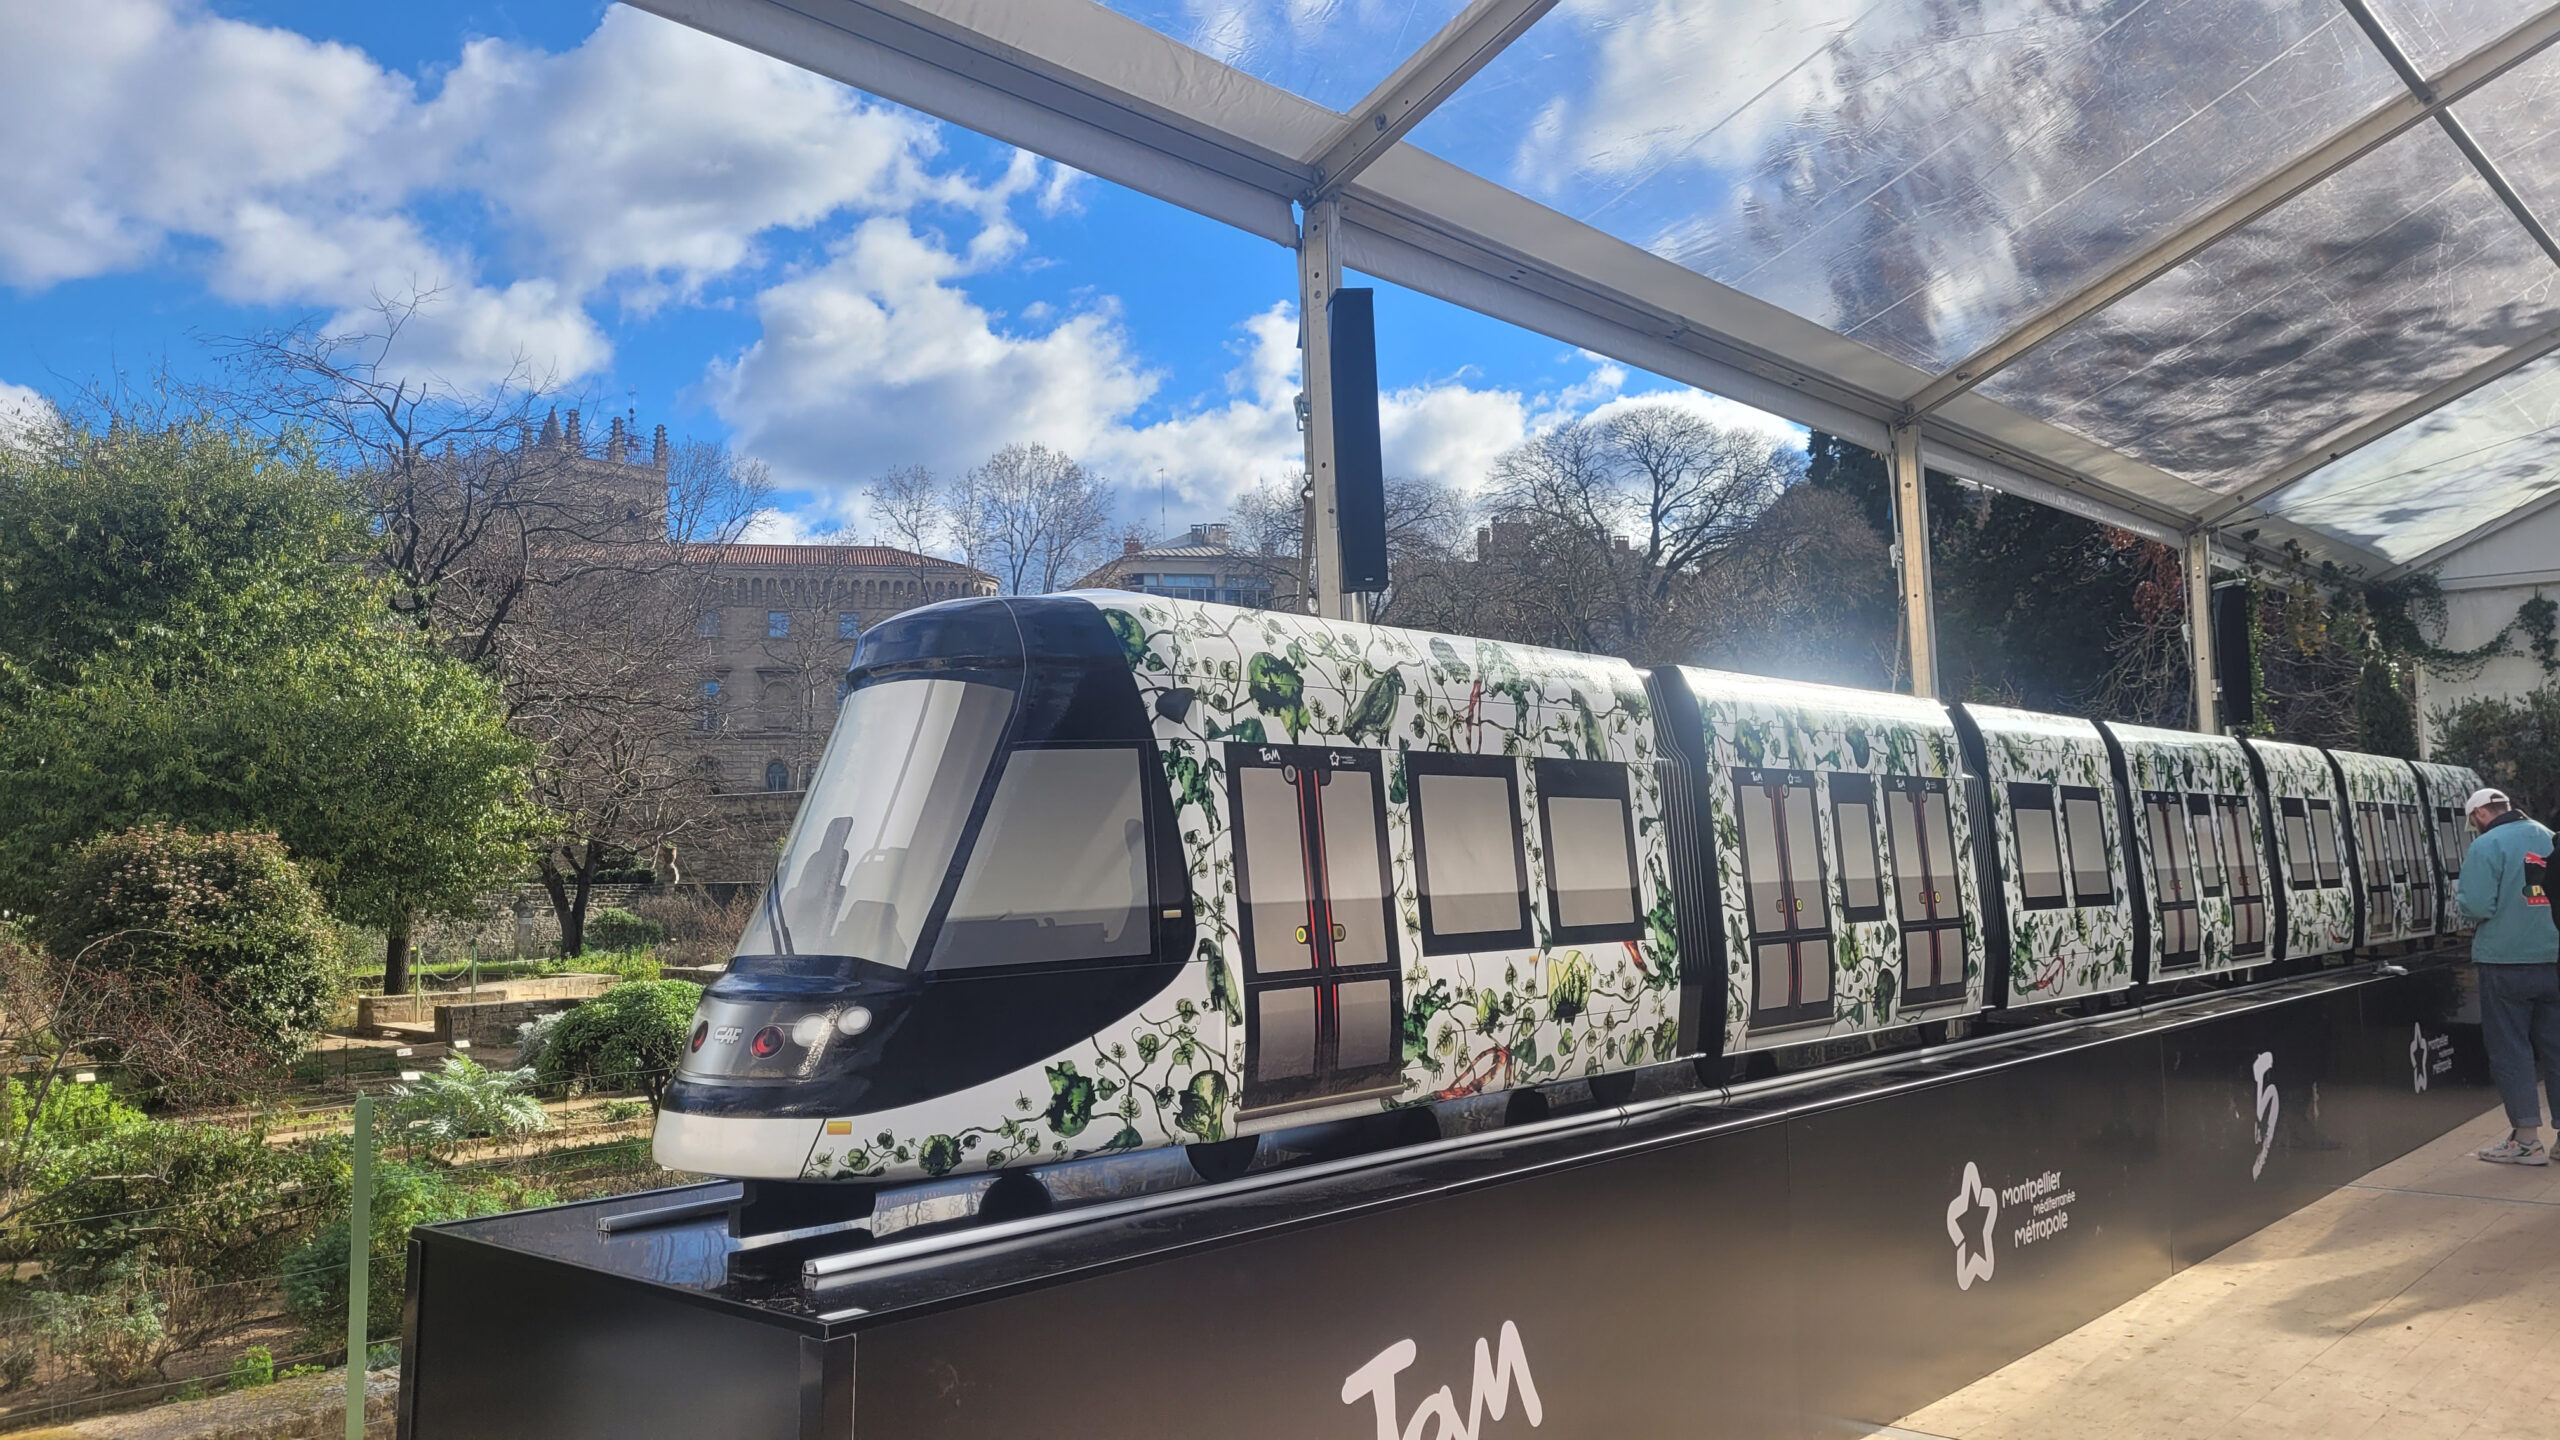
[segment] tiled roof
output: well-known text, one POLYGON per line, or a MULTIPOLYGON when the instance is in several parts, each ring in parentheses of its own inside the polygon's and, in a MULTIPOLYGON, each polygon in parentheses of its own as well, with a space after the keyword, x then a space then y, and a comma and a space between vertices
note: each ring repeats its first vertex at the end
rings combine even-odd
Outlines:
POLYGON ((808 565, 917 568, 958 572, 975 577, 993 579, 960 563, 885 546, 860 545, 731 543, 727 544, 701 544, 687 547, 691 557, 727 564, 762 565, 808 565))

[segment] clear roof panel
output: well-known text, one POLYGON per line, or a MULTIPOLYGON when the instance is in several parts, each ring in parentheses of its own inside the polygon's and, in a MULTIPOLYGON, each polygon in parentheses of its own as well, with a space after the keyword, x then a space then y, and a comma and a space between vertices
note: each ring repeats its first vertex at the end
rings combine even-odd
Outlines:
POLYGON ((2455 105, 2454 110, 2479 145, 2546 227, 2560 226, 2560 123, 2560 48, 2550 49, 2455 105))
POLYGON ((1566 0, 1416 129, 1414 142, 1449 160, 1683 265, 1930 370, 1942 370, 2397 92, 2398 80, 2335 0, 1799 0, 1720 0, 1684 6, 1653 0, 1566 0))
POLYGON ((2371 0, 2373 10, 2422 73, 2432 76, 2530 18, 2542 6, 2532 0, 2371 0))
POLYGON ((2553 355, 2491 384, 2315 472, 2277 495, 2276 514, 2379 551, 2395 561, 2410 561, 2555 488, 2560 488, 2560 355, 2553 355))
POLYGON ((1104 0, 1108 7, 1246 73, 1332 109, 1347 112, 1463 9, 1467 0, 1104 0))
POLYGON ((2436 126, 2417 127, 2066 333, 1984 385, 1991 396, 2214 489, 2228 490, 2272 469, 2318 439, 2407 402, 2560 322, 2560 273, 2436 126))

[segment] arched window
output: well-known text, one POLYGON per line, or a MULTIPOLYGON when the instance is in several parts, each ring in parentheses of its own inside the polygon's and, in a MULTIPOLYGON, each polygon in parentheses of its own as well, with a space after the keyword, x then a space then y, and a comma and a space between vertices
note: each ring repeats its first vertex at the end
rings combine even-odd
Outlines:
POLYGON ((765 789, 770 792, 781 792, 791 789, 791 776, 789 767, 784 761, 777 759, 769 762, 765 771, 765 789))

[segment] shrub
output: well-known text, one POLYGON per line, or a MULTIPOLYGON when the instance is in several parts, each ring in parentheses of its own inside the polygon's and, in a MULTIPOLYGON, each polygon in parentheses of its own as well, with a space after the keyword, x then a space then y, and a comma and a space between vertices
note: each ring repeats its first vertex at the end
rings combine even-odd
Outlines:
POLYGON ((546 1129, 551 1122, 539 1102, 523 1090, 535 1078, 533 1069, 492 1070, 461 1054, 447 1057, 439 1071, 393 1088, 388 1130, 406 1145, 442 1153, 472 1138, 502 1138, 546 1129))
POLYGON ((123 1101, 109 1084, 79 1084, 65 1074, 44 1085, 41 1111, 36 1110, 33 1087, 13 1077, 0 1094, 0 1109, 5 1109, 5 1131, 0 1131, 0 1145, 15 1146, 23 1134, 31 1150, 76 1145, 111 1131, 131 1128, 147 1122, 142 1112, 123 1101))
POLYGON ((179 1282, 211 1284, 266 1276, 345 1193, 348 1161, 340 1151, 270 1144, 260 1131, 213 1124, 144 1120, 42 1155, 35 1161, 28 1191, 43 1197, 30 1203, 0 1257, 43 1262, 47 1278, 81 1283, 137 1256, 179 1273, 179 1282))
POLYGON ((277 1379, 272 1352, 266 1346, 252 1346, 235 1358, 230 1365, 227 1388, 236 1391, 262 1387, 273 1383, 277 1379))
POLYGON ((639 896, 634 903, 634 911, 662 925, 665 937, 658 947, 660 956, 672 963, 695 966, 722 964, 730 958, 754 911, 757 894, 741 887, 726 906, 714 904, 707 892, 693 887, 639 896))
POLYGON ((542 1084, 597 1091, 645 1088, 654 1096, 682 1056, 685 1038, 703 990, 690 982, 662 980, 622 984, 566 1013, 544 1047, 538 1072, 542 1084))
MULTIPOLYGON (((374 1166, 368 1269, 368 1318, 374 1333, 396 1333, 401 1322, 408 1234, 416 1226, 554 1202, 552 1193, 499 1178, 383 1160, 374 1166)), ((304 1328, 313 1349, 344 1342, 347 1324, 348 1199, 342 1192, 336 1200, 335 1215, 286 1259, 282 1267, 287 1310, 304 1328)))
POLYGON ((102 1387, 113 1389, 131 1385, 150 1373, 172 1349, 164 1320, 162 1302, 150 1281, 148 1262, 138 1254, 124 1257, 93 1278, 93 1284, 80 1292, 40 1290, 33 1298, 38 1329, 57 1354, 68 1356, 87 1370, 102 1387))
POLYGON ((611 951, 637 950, 657 944, 665 938, 665 927, 658 921, 646 918, 626 909, 608 906, 601 908, 587 918, 583 937, 589 948, 611 951))
POLYGON ((542 1060, 568 1011, 562 1010, 539 1015, 517 1027, 517 1063, 519 1067, 534 1070, 539 1079, 542 1060))
POLYGON ((301 1053, 332 1013, 334 990, 321 898, 275 836, 251 832, 197 833, 153 824, 101 837, 81 847, 55 872, 53 896, 38 918, 38 942, 122 1001, 160 1012, 163 1024, 180 1034, 199 1034, 207 1044, 243 1043, 268 1063, 285 1063, 301 1053), (201 1005, 215 1013, 201 1018, 232 1034, 216 1037, 189 1012, 201 1005))

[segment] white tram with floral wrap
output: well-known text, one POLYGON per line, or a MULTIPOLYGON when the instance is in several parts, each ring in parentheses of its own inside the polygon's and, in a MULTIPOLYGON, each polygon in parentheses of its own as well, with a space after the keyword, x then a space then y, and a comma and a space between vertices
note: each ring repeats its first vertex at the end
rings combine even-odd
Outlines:
POLYGON ((1950 1025, 1987 1012, 2051 1005, 2441 933, 2462 836, 2443 816, 2477 777, 2446 767, 1712 672, 1118 593, 953 601, 900 615, 863 637, 838 725, 731 969, 708 990, 657 1125, 657 1156, 668 1167, 766 1181, 894 1182, 1180 1144, 1212 1178, 1240 1170, 1260 1134, 1393 1110, 1427 1125, 1435 1104, 1494 1094, 1625 1097, 1637 1072, 1678 1063, 1719 1079, 1757 1053, 1950 1025))

